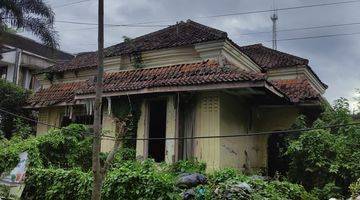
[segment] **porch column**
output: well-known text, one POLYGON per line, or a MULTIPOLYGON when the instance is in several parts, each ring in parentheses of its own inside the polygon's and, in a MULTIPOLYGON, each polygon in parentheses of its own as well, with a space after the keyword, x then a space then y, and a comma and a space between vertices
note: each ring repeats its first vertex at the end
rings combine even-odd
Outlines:
MULTIPOLYGON (((141 102, 141 113, 140 117, 138 121, 137 134, 137 138, 148 138, 148 116, 149 114, 147 101, 146 100, 143 100, 142 104, 141 102)), ((136 157, 138 158, 142 158, 146 159, 148 154, 148 141, 144 140, 137 140, 136 143, 136 157)))
MULTIPOLYGON (((176 107, 177 109, 176 100, 176 96, 169 96, 167 102, 166 123, 166 138, 173 138, 178 136, 176 129, 177 113, 176 107)), ((172 163, 176 161, 177 149, 178 149, 177 144, 179 143, 175 140, 166 140, 165 143, 165 162, 168 163, 172 163)))

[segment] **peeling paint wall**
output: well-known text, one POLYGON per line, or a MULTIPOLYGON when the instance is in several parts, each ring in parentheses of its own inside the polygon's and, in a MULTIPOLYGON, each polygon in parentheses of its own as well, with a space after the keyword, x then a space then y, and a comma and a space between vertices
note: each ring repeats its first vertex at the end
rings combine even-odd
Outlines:
MULTIPOLYGON (((265 166, 266 162, 266 143, 264 143, 265 137, 263 136, 247 136, 243 137, 220 138, 220 150, 221 154, 220 156, 220 168, 233 167, 244 170, 257 169, 265 166)), ((221 119, 220 123, 221 131, 221 135, 247 134, 250 131, 251 109, 250 105, 241 97, 237 97, 224 94, 221 97, 221 115, 220 113, 221 119)))

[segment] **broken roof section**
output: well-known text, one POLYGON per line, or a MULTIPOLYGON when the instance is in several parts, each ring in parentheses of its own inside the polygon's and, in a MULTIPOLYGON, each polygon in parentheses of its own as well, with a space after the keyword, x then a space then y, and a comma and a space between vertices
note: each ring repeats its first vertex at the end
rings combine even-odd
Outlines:
MULTIPOLYGON (((157 93, 164 92, 187 91, 194 91, 216 89, 238 88, 263 87, 268 83, 265 79, 265 74, 245 71, 239 69, 231 65, 221 65, 212 59, 206 61, 187 64, 174 65, 162 67, 131 70, 110 73, 106 73, 104 77, 104 96, 117 96, 131 94, 157 93)), ((75 99, 85 95, 93 95, 94 89, 94 80, 71 83, 54 84, 48 88, 39 91, 27 102, 33 107, 39 107, 65 103, 74 103, 75 99)))

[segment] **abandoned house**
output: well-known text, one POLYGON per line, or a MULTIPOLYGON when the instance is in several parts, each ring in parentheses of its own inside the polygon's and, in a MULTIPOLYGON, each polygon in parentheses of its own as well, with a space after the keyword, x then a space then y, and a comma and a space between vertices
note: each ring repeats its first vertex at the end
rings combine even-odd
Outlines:
MULTIPOLYGON (((269 135, 250 135, 255 132, 285 130, 289 128, 300 114, 313 118, 321 111, 321 104, 327 101, 322 97, 327 87, 309 66, 309 60, 271 49, 260 44, 240 46, 231 40, 225 32, 188 20, 110 47, 105 49, 105 73, 104 77, 102 126, 106 135, 113 135, 117 130, 117 116, 114 108, 126 104, 135 107, 135 101, 139 111, 136 134, 131 137, 138 138, 135 143, 137 155, 146 158, 153 158, 158 162, 172 162, 182 159, 195 158, 206 162, 209 170, 228 167, 259 169, 266 168, 271 157, 268 151, 269 135), (158 140, 140 140, 146 138, 160 138, 218 136, 227 136, 235 134, 248 134, 248 136, 200 139, 158 140)), ((42 87, 29 101, 29 107, 39 111, 39 121, 61 126, 74 122, 91 125, 93 122, 92 111, 94 95, 94 77, 97 65, 97 52, 80 53, 70 61, 51 66, 47 72, 38 76, 42 87), (52 73, 54 78, 49 80, 46 73, 52 73)), ((102 143, 102 151, 110 151, 113 141, 105 138, 102 143)), ((44 134, 50 127, 38 123, 37 134, 44 134)))
POLYGON ((35 41, 16 34, 9 33, 5 32, 0 32, 0 78, 16 84, 26 89, 37 90, 41 87, 39 80, 36 79, 35 73, 40 70, 45 69, 53 65, 57 62, 67 61, 73 58, 72 55, 62 51, 57 50, 53 50, 46 46, 35 41))

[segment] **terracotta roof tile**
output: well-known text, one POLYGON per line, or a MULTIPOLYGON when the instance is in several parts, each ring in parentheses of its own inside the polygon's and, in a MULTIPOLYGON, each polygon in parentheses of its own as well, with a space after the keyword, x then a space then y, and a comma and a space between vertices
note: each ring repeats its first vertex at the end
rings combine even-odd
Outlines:
POLYGON ((73 82, 71 83, 64 83, 54 84, 48 88, 44 89, 42 89, 37 92, 31 97, 28 99, 28 103, 32 106, 49 106, 54 105, 60 103, 70 103, 74 101, 75 92, 81 88, 86 87, 86 83, 84 82, 73 82))
MULTIPOLYGON (((208 84, 225 83, 249 81, 258 81, 265 80, 265 75, 261 73, 247 72, 239 69, 230 65, 220 66, 217 62, 210 60, 200 62, 187 64, 183 64, 153 68, 149 68, 108 73, 104 75, 103 93, 126 91, 134 91, 146 88, 158 88, 170 86, 199 86, 208 84)), ((31 106, 47 106, 65 102, 65 103, 69 103, 73 102, 75 94, 88 94, 94 92, 94 80, 87 80, 89 81, 71 83, 55 84, 49 88, 40 90, 32 97, 28 101, 31 106)))
MULTIPOLYGON (((227 38, 227 33, 189 20, 185 21, 154 32, 132 39, 130 44, 126 42, 123 42, 109 47, 104 50, 105 57, 120 56, 118 55, 130 54, 135 51, 144 51, 167 48, 190 45, 203 42, 225 39, 227 38)), ((72 61, 57 64, 50 69, 57 72, 61 72, 71 70, 85 69, 97 66, 97 56, 96 52, 85 52, 70 60, 72 61)))
POLYGON ((51 71, 60 72, 85 69, 93 68, 97 67, 98 60, 96 52, 86 52, 76 55, 72 60, 65 62, 61 62, 55 65, 50 68, 51 71))
POLYGON ((115 56, 124 54, 128 54, 134 51, 145 51, 157 49, 166 48, 189 45, 204 42, 223 39, 227 39, 227 33, 204 25, 195 22, 190 20, 185 21, 154 32, 135 38, 131 40, 131 46, 125 42, 106 48, 105 53, 106 56, 115 56))
POLYGON ((261 67, 265 69, 281 68, 286 67, 290 67, 298 65, 307 65, 309 61, 306 59, 302 58, 289 54, 266 47, 261 44, 253 44, 255 45, 244 46, 240 47, 240 51, 241 51, 245 54, 257 64, 261 67))
MULTIPOLYGON (((104 76, 104 93, 108 92, 131 91, 149 88, 171 86, 188 86, 209 84, 229 82, 252 81, 265 80, 264 74, 244 71, 229 65, 221 66, 215 61, 208 60, 202 62, 187 64, 182 64, 163 67, 152 68, 133 70, 109 73, 104 76)), ((88 88, 80 91, 79 94, 86 94, 94 92, 94 82, 92 81, 88 84, 88 88)))
POLYGON ((289 97, 292 102, 296 103, 307 100, 311 100, 319 98, 321 95, 313 89, 308 80, 307 80, 303 78, 298 78, 300 79, 292 79, 278 80, 274 80, 270 81, 275 87, 284 93, 289 97))

